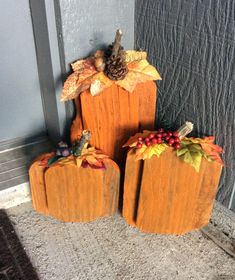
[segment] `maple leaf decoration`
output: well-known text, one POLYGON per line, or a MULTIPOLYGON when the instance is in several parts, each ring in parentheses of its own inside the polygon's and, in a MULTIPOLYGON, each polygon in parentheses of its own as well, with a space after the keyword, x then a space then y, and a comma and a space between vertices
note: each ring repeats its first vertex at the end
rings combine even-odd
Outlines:
MULTIPOLYGON (((215 161, 222 165, 223 165, 223 162, 219 155, 223 152, 223 149, 214 143, 215 137, 211 136, 210 137, 198 138, 189 138, 185 137, 180 140, 180 147, 174 150, 178 157, 182 158, 185 162, 189 164, 199 173, 201 162, 203 158, 210 162, 215 161)), ((154 135, 157 131, 150 131, 146 130, 142 133, 138 133, 131 137, 122 147, 130 147, 133 154, 135 154, 135 160, 143 160, 150 159, 154 155, 158 157, 170 146, 164 141, 160 144, 151 144, 147 146, 144 140, 152 134, 154 135)))
POLYGON ((145 138, 146 137, 151 133, 155 133, 147 130, 146 130, 142 132, 144 133, 138 133, 131 137, 130 138, 123 146, 124 147, 128 147, 132 148, 134 153, 135 153, 135 159, 138 160, 142 160, 149 159, 154 155, 158 157, 165 151, 168 146, 164 143, 160 144, 156 144, 149 146, 143 144, 141 148, 137 149, 135 148, 139 137, 145 138))
POLYGON ((76 164, 78 168, 79 167, 85 167, 89 166, 96 169, 104 169, 105 167, 104 162, 103 160, 108 158, 108 156, 104 154, 99 150, 98 150, 93 147, 88 147, 88 143, 86 143, 83 148, 81 152, 81 155, 77 157, 73 155, 59 159, 56 163, 60 165, 64 165, 69 164, 73 165, 76 164))
MULTIPOLYGON (((82 92, 89 89, 92 96, 98 95, 104 90, 114 84, 116 84, 121 87, 130 92, 133 92, 137 84, 152 80, 161 80, 160 75, 154 66, 150 65, 147 60, 147 52, 142 52, 134 51, 130 50, 125 52, 125 61, 127 65, 128 72, 124 79, 116 81, 110 79, 105 75, 103 71, 98 71, 95 66, 95 56, 85 59, 79 60, 72 64, 72 68, 74 72, 65 81, 61 97, 61 101, 65 101, 70 100, 75 98, 82 92)), ((99 58, 105 57, 102 51, 96 51, 101 53, 99 58)))
POLYGON ((210 137, 198 138, 186 138, 186 137, 180 142, 181 146, 181 147, 177 152, 177 156, 182 157, 184 161, 194 167, 197 172, 199 172, 202 158, 204 158, 208 161, 215 161, 222 165, 224 165, 224 164, 220 156, 220 154, 224 152, 222 148, 218 145, 214 144, 215 138, 214 136, 208 136, 210 137))

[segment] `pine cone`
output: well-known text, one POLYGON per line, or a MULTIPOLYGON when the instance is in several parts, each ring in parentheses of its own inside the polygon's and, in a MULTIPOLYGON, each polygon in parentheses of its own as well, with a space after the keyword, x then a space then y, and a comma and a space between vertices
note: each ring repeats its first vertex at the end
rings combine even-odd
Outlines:
POLYGON ((123 59, 123 55, 119 55, 116 57, 112 57, 114 56, 109 57, 106 62, 105 73, 108 78, 115 81, 124 79, 128 71, 128 69, 124 57, 123 59))

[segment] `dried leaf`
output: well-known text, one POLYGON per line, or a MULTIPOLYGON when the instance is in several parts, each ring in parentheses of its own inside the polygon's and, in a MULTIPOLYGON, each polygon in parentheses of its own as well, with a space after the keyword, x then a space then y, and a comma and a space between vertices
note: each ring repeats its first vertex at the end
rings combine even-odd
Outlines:
POLYGON ((115 83, 130 92, 133 92, 137 84, 138 83, 147 82, 145 81, 152 80, 161 80, 161 78, 158 72, 154 66, 150 65, 146 59, 138 61, 131 62, 133 63, 128 64, 128 72, 126 76, 123 80, 117 81, 115 83))
POLYGON ((78 88, 77 84, 78 78, 78 74, 76 73, 72 73, 67 79, 64 84, 61 97, 61 101, 66 101, 75 98, 77 94, 77 90, 78 88))
POLYGON ((94 72, 95 69, 96 71, 94 64, 94 58, 90 57, 89 58, 76 61, 76 62, 71 64, 72 68, 74 72, 82 73, 83 71, 90 72, 88 71, 94 72))
POLYGON ((85 60, 80 60, 71 65, 73 66, 72 67, 75 72, 68 77, 64 84, 64 85, 61 97, 61 101, 65 101, 70 100, 75 98, 83 91, 89 89, 90 86, 92 82, 95 78, 95 73, 96 75, 97 71, 92 63, 93 63, 93 59, 89 58, 85 60))

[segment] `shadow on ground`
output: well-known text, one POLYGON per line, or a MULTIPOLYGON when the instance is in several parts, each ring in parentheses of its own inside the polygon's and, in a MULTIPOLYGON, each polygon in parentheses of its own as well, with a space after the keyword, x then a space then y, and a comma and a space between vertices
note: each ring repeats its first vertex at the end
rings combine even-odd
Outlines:
POLYGON ((28 280, 30 279, 35 280, 39 280, 39 279, 24 249, 21 244, 13 227, 5 211, 0 209, 0 280, 28 280))

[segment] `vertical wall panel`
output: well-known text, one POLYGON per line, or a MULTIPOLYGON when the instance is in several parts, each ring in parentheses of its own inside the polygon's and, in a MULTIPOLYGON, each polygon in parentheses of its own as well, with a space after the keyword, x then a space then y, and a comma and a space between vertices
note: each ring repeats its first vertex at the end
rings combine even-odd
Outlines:
MULTIPOLYGON (((135 0, 91 0, 87 1, 81 0, 61 0, 58 2, 54 0, 57 16, 57 26, 59 38, 62 73, 64 81, 71 69, 70 64, 74 61, 88 56, 98 49, 108 45, 113 42, 116 30, 120 27, 122 29, 124 34, 122 42, 123 46, 127 49, 133 49, 134 43, 134 26, 135 0)), ((66 102, 66 111, 68 119, 72 120, 74 113, 72 102, 66 102)), ((69 131, 69 125, 66 130, 69 131)))
POLYGON ((158 126, 177 127, 187 120, 192 121, 195 125, 195 134, 204 135, 216 135, 217 143, 225 147, 225 168, 221 180, 217 198, 226 206, 235 209, 235 200, 232 196, 235 179, 235 1, 231 0, 222 1, 172 0, 136 0, 135 32, 136 36, 136 48, 141 48, 147 50, 149 54, 149 59, 159 70, 162 75, 163 81, 159 82, 159 95, 157 105, 157 122, 158 126))
POLYGON ((10 0, 8 1, 0 1, 0 8, 1 12, 0 21, 0 53, 0 80, 0 142, 14 139, 14 138, 34 136, 40 134, 45 133, 46 130, 42 103, 38 73, 36 56, 34 40, 30 10, 29 1, 25 0, 19 1, 10 0))
POLYGON ((66 69, 69 70, 69 64, 75 60, 81 58, 88 56, 92 52, 103 46, 111 43, 114 39, 116 29, 120 28, 124 31, 123 44, 125 48, 133 48, 134 42, 134 10, 135 0, 91 0, 87 1, 81 0, 60 0, 60 7, 65 57, 66 69))

